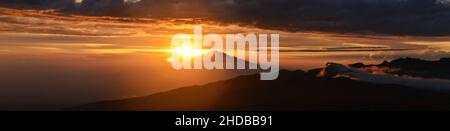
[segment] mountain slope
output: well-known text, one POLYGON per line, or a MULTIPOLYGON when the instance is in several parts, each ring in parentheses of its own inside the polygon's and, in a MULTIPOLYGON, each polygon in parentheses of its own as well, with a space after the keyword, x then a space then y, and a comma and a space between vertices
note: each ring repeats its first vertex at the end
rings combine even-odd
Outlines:
POLYGON ((238 110, 244 110, 258 111, 269 110, 273 111, 300 110, 403 110, 450 110, 450 95, 443 93, 395 85, 385 85, 356 81, 344 78, 320 78, 316 77, 319 70, 313 70, 309 72, 297 71, 289 71, 281 70, 279 79, 272 81, 260 81, 258 75, 243 76, 228 80, 208 84, 201 86, 184 87, 170 91, 142 97, 120 100, 106 101, 88 104, 67 109, 70 110, 135 110, 180 111, 194 111, 217 110, 221 111, 238 110))
POLYGON ((336 63, 328 63, 324 69, 320 72, 318 76, 331 78, 342 77, 373 83, 382 84, 393 84, 400 85, 428 90, 432 90, 434 91, 441 92, 450 93, 450 80, 440 79, 428 79, 413 77, 406 77, 398 76, 383 74, 370 73, 363 70, 336 63))

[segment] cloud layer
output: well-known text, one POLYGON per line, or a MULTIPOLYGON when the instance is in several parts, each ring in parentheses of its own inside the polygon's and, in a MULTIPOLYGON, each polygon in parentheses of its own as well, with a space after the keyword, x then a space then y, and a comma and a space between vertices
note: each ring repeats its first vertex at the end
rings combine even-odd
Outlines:
POLYGON ((52 0, 7 0, 2 2, 3 6, 25 8, 55 8, 62 9, 66 12, 88 15, 131 17, 156 17, 160 18, 189 17, 204 18, 209 19, 227 24, 229 23, 253 26, 269 29, 273 29, 296 32, 303 31, 312 31, 342 33, 357 34, 405 35, 424 36, 445 36, 450 35, 450 8, 448 0, 145 0, 129 2, 125 2, 122 0, 83 0, 82 4, 78 5, 74 4, 74 0, 61 0, 56 2, 52 0))

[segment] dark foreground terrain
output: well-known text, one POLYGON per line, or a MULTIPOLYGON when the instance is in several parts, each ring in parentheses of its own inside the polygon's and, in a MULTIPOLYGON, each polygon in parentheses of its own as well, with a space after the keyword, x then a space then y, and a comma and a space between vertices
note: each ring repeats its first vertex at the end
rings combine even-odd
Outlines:
POLYGON ((88 104, 70 108, 66 110, 139 110, 162 111, 207 111, 211 110, 218 111, 243 111, 247 110, 254 111, 297 111, 350 110, 450 110, 450 94, 397 85, 391 85, 370 83, 353 80, 345 78, 326 78, 316 77, 321 69, 317 69, 306 72, 302 71, 291 71, 281 70, 278 80, 272 81, 261 81, 258 75, 241 76, 233 79, 208 84, 200 86, 185 87, 166 92, 140 97, 120 100, 106 101, 88 104))

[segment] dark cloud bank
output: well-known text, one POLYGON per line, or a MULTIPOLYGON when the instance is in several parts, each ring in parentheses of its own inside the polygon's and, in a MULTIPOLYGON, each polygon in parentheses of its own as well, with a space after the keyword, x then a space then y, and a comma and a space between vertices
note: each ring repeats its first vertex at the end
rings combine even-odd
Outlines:
POLYGON ((206 18, 226 24, 230 23, 254 26, 262 28, 273 29, 297 32, 298 31, 312 31, 342 33, 361 34, 400 35, 425 36, 445 36, 450 35, 450 7, 447 0, 145 0, 135 3, 126 3, 121 0, 85 0, 82 4, 78 5, 74 4, 74 0, 2 0, 3 6, 22 8, 57 8, 69 13, 74 13, 86 15, 112 16, 127 17, 153 17, 174 18, 183 17, 206 18))

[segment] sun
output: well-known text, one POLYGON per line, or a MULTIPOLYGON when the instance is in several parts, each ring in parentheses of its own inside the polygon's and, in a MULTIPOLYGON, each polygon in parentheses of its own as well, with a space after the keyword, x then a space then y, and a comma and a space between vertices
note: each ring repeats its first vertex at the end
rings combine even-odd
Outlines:
MULTIPOLYGON (((172 49, 169 51, 171 52, 173 56, 180 56, 186 58, 193 58, 195 56, 199 56, 204 54, 208 52, 209 52, 209 50, 203 49, 195 49, 189 44, 185 45, 183 45, 183 46, 172 49)), ((174 57, 171 57, 167 59, 168 62, 172 62, 174 61, 174 57)))
POLYGON ((190 57, 199 55, 203 54, 203 49, 195 49, 191 47, 193 46, 186 45, 185 46, 178 48, 174 49, 173 52, 174 53, 184 56, 188 56, 190 57))
POLYGON ((167 62, 173 62, 175 60, 172 58, 167 58, 167 62))

